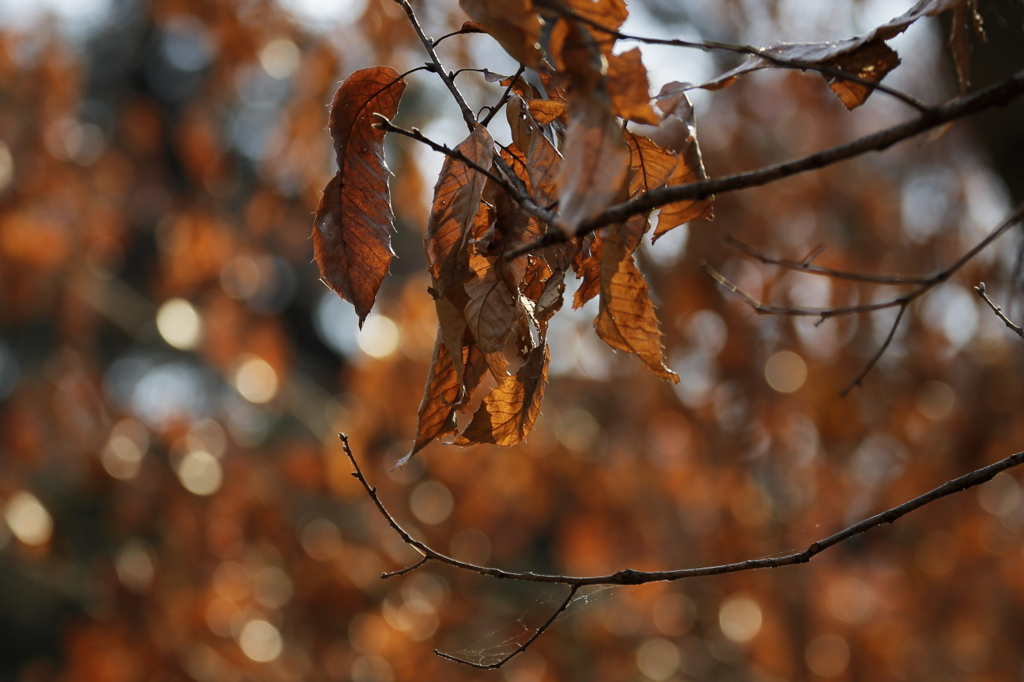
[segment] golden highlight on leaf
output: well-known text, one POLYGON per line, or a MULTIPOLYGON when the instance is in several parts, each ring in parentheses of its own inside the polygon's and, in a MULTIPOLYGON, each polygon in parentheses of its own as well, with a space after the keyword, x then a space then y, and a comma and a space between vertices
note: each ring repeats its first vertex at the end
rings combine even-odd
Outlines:
POLYGON ((601 263, 600 296, 600 312, 594 323, 598 336, 613 348, 631 353, 640 358, 651 372, 674 383, 679 382, 679 377, 666 367, 659 326, 652 301, 649 296, 648 285, 636 265, 626 240, 622 234, 623 226, 614 224, 609 229, 601 263))
MULTIPOLYGON (((471 168, 465 162, 448 156, 445 160, 435 188, 424 244, 429 270, 434 280, 433 287, 438 297, 444 297, 454 284, 468 276, 466 247, 479 207, 484 188, 488 180, 487 176, 471 168)), ((493 151, 493 141, 486 128, 478 124, 469 137, 457 146, 455 150, 486 170, 490 168, 493 151)))
POLYGON ((531 431, 539 415, 548 373, 549 353, 546 346, 539 346, 531 352, 527 360, 515 374, 506 378, 486 396, 470 422, 454 444, 462 446, 486 443, 509 446, 522 442, 531 431))
POLYGON ((376 113, 390 119, 395 116, 406 84, 391 67, 374 67, 355 72, 343 82, 334 96, 329 123, 337 158, 338 171, 326 187, 317 208, 313 231, 314 257, 320 269, 323 281, 343 298, 354 304, 361 325, 372 308, 378 290, 389 268, 392 255, 390 240, 394 220, 388 184, 390 173, 385 163, 383 141, 385 132, 374 127, 376 113))
POLYGON ((657 125, 661 118, 651 106, 649 84, 647 70, 642 61, 640 49, 635 48, 619 55, 608 55, 608 87, 612 102, 613 111, 618 116, 641 124, 657 125))
POLYGON ((505 51, 520 63, 536 68, 541 58, 539 43, 541 32, 541 21, 530 0, 459 0, 460 7, 502 46, 505 51))

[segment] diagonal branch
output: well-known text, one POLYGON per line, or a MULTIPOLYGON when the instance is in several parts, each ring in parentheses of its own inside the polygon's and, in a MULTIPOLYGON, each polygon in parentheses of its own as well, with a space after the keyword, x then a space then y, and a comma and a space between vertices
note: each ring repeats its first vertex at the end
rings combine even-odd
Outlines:
POLYGON ((726 235, 726 242, 738 250, 768 265, 774 265, 791 270, 840 279, 870 283, 898 285, 903 284, 923 284, 928 282, 929 278, 918 276, 910 276, 897 274, 891 275, 883 275, 839 270, 812 264, 813 257, 817 254, 800 261, 773 258, 769 256, 731 235, 726 235))
POLYGON ((999 319, 1003 321, 1005 325, 1019 336, 1024 337, 1024 328, 1016 324, 1003 312, 1002 308, 998 305, 988 296, 984 282, 980 282, 974 289, 982 300, 990 307, 999 319))
MULTIPOLYGON (((719 284, 745 302, 758 313, 765 314, 828 318, 898 307, 900 311, 884 343, 858 375, 839 395, 844 396, 861 383, 863 379, 878 362, 891 343, 907 308, 912 302, 948 279, 975 256, 1017 223, 1024 217, 1024 204, 1020 204, 1014 212, 974 246, 949 266, 926 278, 911 278, 894 275, 884 276, 863 275, 820 268, 811 271, 809 262, 778 261, 762 258, 758 252, 750 249, 763 262, 772 262, 796 270, 807 270, 816 274, 827 274, 833 276, 847 275, 850 279, 887 284, 918 284, 915 288, 904 294, 882 302, 843 307, 821 308, 808 308, 770 305, 756 299, 723 276, 704 261, 700 260, 700 267, 719 284)), ((980 293, 984 296, 983 284, 980 293)))
POLYGON ((954 479, 908 501, 856 523, 811 544, 805 550, 776 557, 760 558, 713 566, 646 572, 627 568, 610 574, 595 576, 575 576, 512 572, 456 560, 413 538, 392 516, 365 477, 351 449, 348 436, 339 434, 344 450, 354 469, 352 474, 362 485, 376 508, 405 543, 425 558, 401 573, 407 573, 431 560, 462 570, 496 578, 528 582, 563 584, 571 588, 566 600, 556 611, 531 637, 500 663, 485 666, 437 652, 443 658, 475 667, 496 668, 531 645, 569 605, 579 587, 590 585, 636 585, 774 568, 807 563, 823 551, 884 524, 889 524, 933 502, 989 481, 999 473, 1024 464, 1024 450, 954 479))
POLYGON ((524 651, 538 639, 570 605, 580 586, 572 584, 566 598, 545 622, 535 630, 533 634, 513 651, 495 663, 483 664, 460 658, 450 654, 444 653, 435 648, 434 654, 447 660, 479 669, 486 669, 491 670, 500 668, 511 659, 524 651))
POLYGON ((635 41, 645 44, 730 52, 759 57, 782 68, 812 71, 835 78, 855 83, 886 94, 910 106, 923 114, 929 114, 933 108, 907 93, 861 77, 854 73, 826 64, 782 57, 765 48, 748 45, 727 43, 716 41, 689 41, 678 39, 658 39, 624 33, 603 25, 596 21, 571 10, 559 3, 550 5, 551 9, 565 16, 569 16, 617 40, 635 41))
MULTIPOLYGON (((626 202, 613 206, 580 226, 575 236, 579 237, 606 225, 623 222, 634 215, 642 214, 674 202, 704 199, 712 195, 765 185, 791 176, 818 169, 874 151, 882 151, 900 142, 952 121, 1009 103, 1024 94, 1024 71, 1020 71, 1001 82, 972 94, 933 108, 930 113, 852 141, 797 159, 768 166, 760 169, 687 184, 664 187, 646 192, 626 202)), ((552 230, 540 238, 509 254, 506 258, 512 258, 533 250, 567 241, 568 237, 560 231, 552 230)))

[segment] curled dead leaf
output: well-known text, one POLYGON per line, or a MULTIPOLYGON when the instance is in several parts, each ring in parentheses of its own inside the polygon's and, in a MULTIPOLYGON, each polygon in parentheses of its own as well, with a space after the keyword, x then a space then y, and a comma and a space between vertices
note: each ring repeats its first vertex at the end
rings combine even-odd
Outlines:
POLYGON ((353 303, 361 325, 372 308, 378 290, 389 268, 392 255, 390 242, 394 219, 388 184, 390 173, 385 163, 383 143, 385 132, 375 127, 376 115, 393 118, 406 85, 397 72, 389 67, 374 67, 355 72, 341 84, 332 102, 329 125, 337 157, 338 171, 326 187, 317 208, 313 229, 314 257, 320 269, 323 281, 343 298, 353 303))

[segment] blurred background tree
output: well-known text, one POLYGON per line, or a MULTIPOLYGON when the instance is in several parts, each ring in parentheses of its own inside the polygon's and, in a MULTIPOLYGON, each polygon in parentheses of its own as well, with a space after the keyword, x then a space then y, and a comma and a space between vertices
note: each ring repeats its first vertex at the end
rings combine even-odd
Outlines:
MULTIPOLYGON (((436 326, 420 249, 431 189, 442 158, 407 139, 388 139, 398 255, 374 313, 358 333, 353 310, 320 284, 308 237, 319 193, 333 172, 326 108, 341 77, 373 63, 413 69, 425 59, 402 10, 390 0, 102 0, 0 4, 0 597, 0 679, 122 681, 477 679, 480 673, 435 658, 433 647, 485 662, 512 650, 562 597, 547 587, 500 583, 434 568, 385 582, 378 575, 416 558, 385 525, 350 474, 335 433, 347 431, 386 502, 424 538, 458 557, 520 570, 583 573, 696 566, 785 552, 1017 449, 1024 440, 1021 345, 969 290, 978 280, 1014 315, 1021 238, 1014 232, 912 308, 879 367, 847 398, 836 397, 887 335, 894 311, 830 321, 758 317, 699 271, 702 257, 762 299, 797 305, 838 305, 883 297, 882 287, 844 284, 767 267, 726 247, 726 233, 782 257, 800 259, 823 243, 822 264, 856 270, 928 274, 957 258, 1023 199, 1021 103, 955 125, 944 135, 718 199, 715 221, 678 228, 638 256, 660 309, 676 389, 647 374, 636 360, 607 351, 589 328, 596 310, 561 311, 552 322, 553 376, 544 412, 527 444, 509 449, 430 446, 404 471, 387 471, 410 446, 436 326)), ((842 546, 802 568, 584 593, 548 635, 494 676, 517 682, 580 680, 1024 679, 1024 496, 1014 473, 842 546)), ((693 94, 708 174, 722 175, 801 155, 902 120, 906 107, 880 95, 848 113, 815 75, 782 71, 753 74, 725 91, 693 94)), ((906 10, 906 2, 673 2, 634 2, 627 30, 644 35, 767 44, 773 40, 822 40, 859 34, 906 10)), ((950 99, 957 87, 941 21, 923 20, 893 42, 906 62, 885 81, 931 103, 950 99)), ((1005 0, 980 3, 991 43, 976 45, 975 84, 983 87, 1022 67, 1022 7, 1005 0)), ((424 73, 412 78, 398 120, 452 146, 465 135, 457 109, 438 80, 424 73)), ((654 91, 671 80, 702 82, 736 64, 716 54, 644 45, 654 91)), ((486 34, 446 40, 440 55, 450 65, 511 74, 517 67, 486 34)), ((429 35, 456 30, 465 19, 453 0, 416 5, 429 35)), ((470 72, 458 77, 474 108, 496 101, 502 88, 470 72)))

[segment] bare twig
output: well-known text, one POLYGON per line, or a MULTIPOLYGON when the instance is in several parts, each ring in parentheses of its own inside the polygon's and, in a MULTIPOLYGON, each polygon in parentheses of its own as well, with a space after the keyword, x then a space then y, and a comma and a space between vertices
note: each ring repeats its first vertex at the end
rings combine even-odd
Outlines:
POLYGON ((566 16, 570 16, 587 25, 618 40, 625 40, 648 44, 700 49, 704 51, 723 51, 759 57, 783 68, 814 71, 826 76, 859 84, 886 94, 910 106, 923 114, 929 114, 933 108, 905 92, 886 86, 879 82, 869 80, 837 67, 817 62, 810 62, 782 57, 771 52, 770 48, 713 41, 689 41, 678 39, 658 39, 624 33, 606 26, 570 10, 559 3, 551 5, 552 9, 566 16))
MULTIPOLYGON (((391 515, 363 474, 351 449, 348 437, 344 434, 339 434, 344 450, 354 469, 352 475, 359 481, 382 516, 403 541, 425 558, 402 571, 406 573, 424 564, 429 560, 448 565, 454 568, 496 578, 528 582, 562 584, 571 587, 571 593, 559 608, 533 636, 505 660, 521 652, 541 635, 568 606, 579 587, 591 585, 636 585, 781 567, 807 563, 823 551, 884 524, 892 523, 918 509, 943 498, 987 482, 1000 473, 1024 463, 1024 451, 1018 453, 949 481, 915 498, 849 526, 809 545, 805 550, 780 556, 754 559, 712 566, 659 571, 639 571, 627 568, 610 574, 594 576, 578 576, 539 574, 528 572, 512 572, 492 567, 481 566, 454 559, 413 538, 391 515)), ((477 667, 482 665, 438 653, 445 658, 477 667)), ((500 667, 500 663, 485 667, 500 667)))
POLYGON ((900 306, 899 311, 887 336, 883 343, 857 376, 839 393, 840 397, 845 397, 854 388, 859 386, 868 373, 875 367, 891 344, 897 330, 907 308, 907 302, 900 306))
POLYGON ((848 279, 894 285, 913 284, 918 285, 905 294, 880 302, 843 307, 823 308, 809 308, 768 305, 756 299, 723 276, 704 261, 700 261, 701 268, 719 284, 745 302, 758 313, 765 314, 827 318, 870 312, 899 306, 900 310, 884 343, 854 380, 839 394, 844 396, 857 386, 876 364, 889 346, 908 306, 915 300, 947 280, 969 261, 1024 217, 1024 203, 1016 208, 1012 214, 969 250, 948 267, 926 278, 913 278, 896 275, 882 276, 878 279, 873 276, 812 267, 809 262, 777 261, 763 258, 753 249, 748 250, 763 261, 781 265, 793 269, 834 276, 845 275, 848 279))
POLYGON ((437 73, 448 89, 459 106, 464 120, 471 133, 477 123, 475 115, 456 86, 452 77, 445 69, 438 56, 435 49, 436 43, 426 36, 412 6, 408 0, 394 0, 407 14, 409 20, 431 60, 432 66, 431 70, 437 73))
POLYGON ((489 108, 490 110, 487 116, 480 123, 485 126, 488 125, 493 118, 507 102, 512 92, 515 83, 525 71, 526 65, 520 65, 519 69, 511 78, 509 83, 497 104, 489 108))
POLYGON ((570 605, 575 595, 579 589, 579 585, 571 585, 566 598, 545 622, 533 632, 533 634, 513 651, 498 661, 490 664, 484 664, 471 661, 448 654, 435 649, 434 654, 447 660, 479 669, 498 669, 514 657, 524 651, 540 637, 570 605))
MULTIPOLYGON (((985 89, 934 108, 931 113, 837 146, 794 160, 771 165, 757 170, 681 185, 670 186, 648 191, 628 201, 611 207, 598 216, 582 224, 574 236, 581 236, 606 225, 623 222, 634 215, 641 214, 674 202, 704 199, 712 195, 764 185, 791 176, 818 169, 873 151, 882 151, 897 143, 944 124, 998 106, 1003 106, 1024 94, 1024 71, 1020 71, 1007 79, 985 89)), ((505 256, 511 258, 533 250, 567 241, 569 237, 557 230, 551 230, 542 237, 505 256)))
POLYGON ((553 214, 536 203, 521 180, 508 167, 497 152, 492 159, 499 167, 505 177, 495 174, 469 158, 459 151, 437 142, 427 137, 417 128, 406 129, 394 124, 384 116, 379 113, 375 115, 378 120, 374 125, 384 130, 408 137, 424 144, 436 151, 465 164, 470 168, 483 174, 498 185, 526 211, 548 224, 553 223, 555 218, 553 214))
POLYGON ((822 248, 818 249, 808 257, 800 261, 773 258, 761 252, 731 235, 726 235, 726 241, 733 247, 767 265, 774 265, 791 270, 841 279, 870 283, 898 285, 905 284, 926 284, 930 278, 918 276, 909 276, 897 274, 889 275, 845 271, 811 264, 813 260, 821 252, 822 248))
POLYGON ((444 41, 452 37, 460 35, 486 33, 483 30, 474 26, 470 26, 462 25, 464 26, 457 30, 444 35, 432 41, 431 45, 435 48, 444 41))
POLYGON ((1016 324, 1003 312, 1002 308, 998 305, 988 296, 984 282, 980 282, 974 289, 982 300, 990 307, 999 319, 1003 321, 1005 325, 1019 336, 1024 337, 1024 328, 1016 324))

